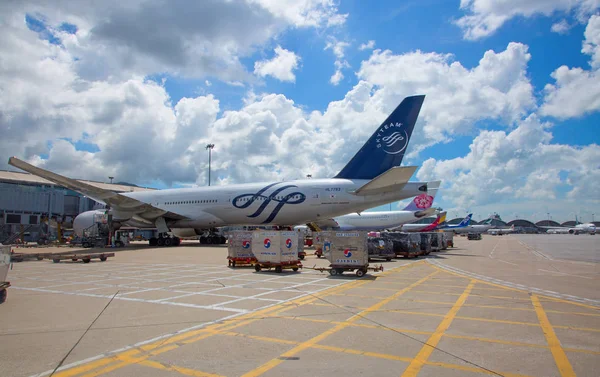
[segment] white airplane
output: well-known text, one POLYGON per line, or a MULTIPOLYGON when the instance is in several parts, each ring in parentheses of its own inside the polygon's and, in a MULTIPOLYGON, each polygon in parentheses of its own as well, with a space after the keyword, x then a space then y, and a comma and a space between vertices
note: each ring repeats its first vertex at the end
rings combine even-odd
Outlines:
POLYGON ((431 223, 421 224, 404 224, 400 226, 391 230, 397 231, 404 232, 429 232, 433 231, 438 228, 438 226, 444 222, 446 218, 446 211, 439 213, 435 220, 431 223))
POLYGON ((573 234, 577 235, 583 233, 587 233, 593 235, 597 234, 596 233, 596 228, 595 224, 591 223, 586 223, 582 224, 578 224, 574 227, 569 228, 568 231, 569 234, 573 234))
POLYGON ((502 228, 488 229, 487 232, 488 234, 493 235, 499 235, 512 233, 515 231, 514 227, 514 223, 510 228, 502 228))
MULTIPOLYGON (((316 221, 312 223, 322 230, 361 230, 378 231, 397 227, 412 222, 432 214, 436 211, 431 206, 441 182, 439 181, 428 182, 427 192, 415 197, 402 211, 385 211, 354 213, 341 216, 326 220, 316 221)), ((299 226, 295 229, 302 229, 307 226, 299 226)))
POLYGON ((493 228, 495 227, 491 224, 491 219, 486 220, 483 224, 468 225, 462 228, 452 229, 454 233, 458 234, 467 233, 484 233, 493 228))
POLYGON ((577 216, 576 217, 576 223, 575 227, 542 227, 547 229, 546 233, 557 234, 573 234, 578 235, 582 233, 587 233, 591 235, 596 235, 596 225, 593 223, 578 223, 577 216))
MULTIPOLYGON (((355 212, 426 193, 428 189, 428 182, 408 182, 417 166, 399 167, 401 163, 425 96, 419 95, 405 98, 368 140, 344 168, 333 178, 243 184, 122 193, 116 193, 39 168, 14 157, 9 158, 9 164, 61 186, 78 192, 107 205, 110 226, 114 231, 125 225, 137 228, 157 228, 160 237, 150 239, 150 245, 166 246, 177 245, 180 237, 191 237, 219 227, 242 225, 267 225, 290 226, 307 223, 355 212)), ((94 223, 96 211, 88 211, 76 216, 73 226, 75 235, 81 235, 85 229, 94 223)))

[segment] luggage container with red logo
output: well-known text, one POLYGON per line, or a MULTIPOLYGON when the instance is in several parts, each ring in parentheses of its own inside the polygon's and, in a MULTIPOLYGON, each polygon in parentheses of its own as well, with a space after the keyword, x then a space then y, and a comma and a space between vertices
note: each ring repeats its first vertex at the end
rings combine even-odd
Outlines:
POLYGON ((228 265, 232 267, 241 266, 251 266, 255 264, 257 260, 252 251, 252 231, 233 231, 228 236, 228 265))
POLYGON ((258 230, 253 232, 251 248, 254 255, 257 261, 254 265, 256 272, 261 271, 261 269, 269 269, 274 268, 276 272, 280 273, 284 269, 292 269, 294 272, 303 267, 298 256, 298 247, 299 237, 297 232, 293 231, 270 231, 258 230))
POLYGON ((367 232, 361 231, 353 231, 349 232, 339 231, 328 231, 324 232, 320 232, 319 237, 321 238, 323 255, 327 258, 330 263, 329 268, 314 268, 315 270, 324 271, 328 271, 333 276, 340 275, 345 271, 354 271, 358 277, 362 277, 368 270, 379 271, 383 271, 383 266, 369 267, 367 232))

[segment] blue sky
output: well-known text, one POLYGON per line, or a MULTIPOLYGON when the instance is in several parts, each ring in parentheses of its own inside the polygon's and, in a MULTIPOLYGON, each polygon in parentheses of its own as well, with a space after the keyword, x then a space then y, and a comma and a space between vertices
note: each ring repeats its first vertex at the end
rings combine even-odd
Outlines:
MULTIPOLYGON (((59 10, 43 4, 14 6, 11 21, 4 32, 8 39, 37 46, 10 54, 12 45, 0 45, 6 54, 31 63, 31 77, 48 74, 48 78, 30 82, 30 93, 52 93, 50 104, 34 98, 29 103, 39 103, 38 118, 27 124, 39 137, 14 151, 64 173, 95 179, 111 174, 138 185, 162 188, 206 184, 206 155, 201 143, 215 142, 214 184, 293 178, 311 172, 315 176, 328 176, 343 166, 341 155, 357 149, 395 103, 411 93, 428 95, 404 163, 423 166, 414 179, 442 179, 444 183, 435 202, 455 213, 474 211, 476 220, 497 211, 505 217, 551 211, 562 217, 599 212, 600 195, 592 188, 600 184, 597 162, 599 137, 598 61, 596 8, 590 9, 583 0, 525 7, 516 0, 505 6, 475 7, 481 0, 474 0, 461 10, 459 1, 424 0, 420 1, 313 1, 301 6, 294 2, 240 1, 226 4, 215 0, 197 4, 173 3, 169 13, 161 12, 159 1, 140 0, 138 7, 121 8, 116 1, 100 8, 92 3, 59 10), (286 142, 285 129, 296 130, 298 120, 306 121, 312 144, 296 158, 306 164, 280 165, 291 158, 286 151, 266 157, 255 143, 241 148, 220 141, 234 134, 221 131, 234 124, 238 144, 262 126, 272 144, 286 142), (345 145, 337 145, 328 158, 320 155, 335 132, 348 136, 345 145), (116 162, 123 145, 133 145, 131 163, 116 162), (65 162, 68 156, 82 158, 88 165, 72 166, 65 162), (333 103, 359 110, 344 115, 333 103), (332 78, 338 67, 344 77, 338 82, 332 78), (369 92, 361 92, 360 79, 370 86, 369 92), (372 40, 375 48, 358 48, 372 40), (54 69, 43 65, 50 56, 54 69), (130 101, 131 93, 144 99, 130 101), (536 156, 537 162, 528 161, 527 155, 536 156), (489 20, 503 18, 499 26, 489 20), (109 125, 97 119, 114 119, 109 125), (356 98, 348 93, 364 93, 356 98)), ((10 86, 28 87, 9 68, 5 73, 10 86)), ((16 104, 6 129, 18 129, 14 121, 23 118, 16 104)))

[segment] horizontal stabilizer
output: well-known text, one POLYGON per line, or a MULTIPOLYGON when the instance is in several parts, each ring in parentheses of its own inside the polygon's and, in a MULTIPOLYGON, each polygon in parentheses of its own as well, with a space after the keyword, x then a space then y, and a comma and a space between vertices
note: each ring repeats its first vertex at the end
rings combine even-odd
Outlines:
POLYGON ((356 195, 370 195, 385 192, 400 190, 402 189, 412 176, 418 167, 416 166, 409 166, 407 167, 396 167, 389 169, 389 170, 373 179, 358 189, 353 193, 356 195))

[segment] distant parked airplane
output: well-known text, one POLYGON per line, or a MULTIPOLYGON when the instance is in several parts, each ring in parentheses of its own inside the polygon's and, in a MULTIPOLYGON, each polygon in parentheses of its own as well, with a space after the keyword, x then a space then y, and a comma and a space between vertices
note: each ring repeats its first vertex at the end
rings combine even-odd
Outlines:
MULTIPOLYGON (((428 182, 427 192, 416 197, 401 211, 389 211, 367 212, 349 214, 325 220, 315 221, 311 225, 315 225, 322 230, 363 230, 376 231, 394 228, 409 223, 416 221, 421 218, 428 216, 434 213, 435 209, 430 207, 432 204, 441 182, 439 181, 428 182)), ((295 227, 299 230, 305 226, 295 227)))
POLYGON ((515 231, 514 224, 509 228, 502 228, 488 229, 487 232, 488 234, 495 235, 500 235, 512 233, 515 231))

